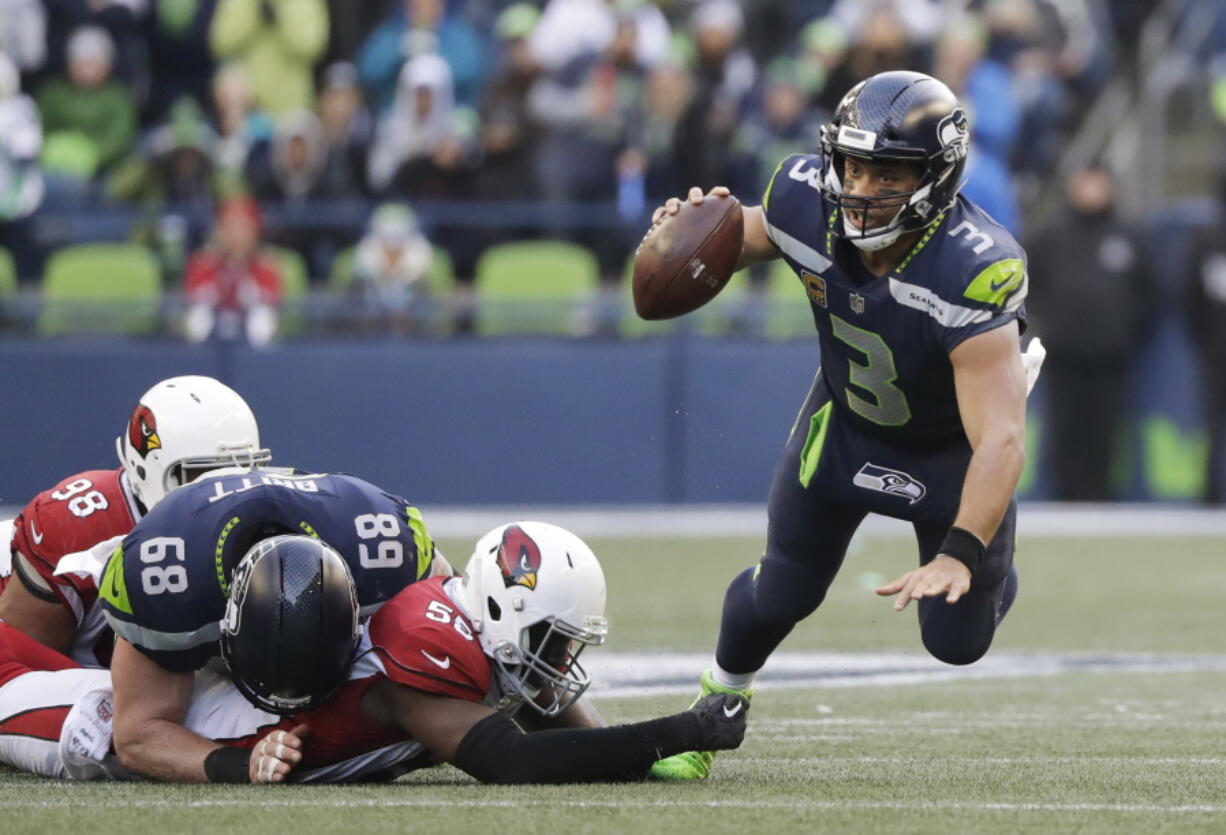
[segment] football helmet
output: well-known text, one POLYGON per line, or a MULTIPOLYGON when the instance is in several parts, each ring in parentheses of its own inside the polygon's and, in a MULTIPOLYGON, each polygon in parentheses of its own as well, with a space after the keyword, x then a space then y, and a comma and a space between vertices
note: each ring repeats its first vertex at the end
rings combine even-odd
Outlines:
POLYGON ((281 535, 262 540, 248 550, 235 569, 230 582, 230 592, 221 626, 220 651, 236 686, 251 703, 264 710, 281 715, 299 712, 328 697, 343 683, 355 659, 362 632, 354 580, 343 558, 323 541, 303 535, 281 535))
POLYGON ((541 522, 521 521, 497 527, 479 540, 459 585, 458 598, 469 616, 484 652, 493 660, 504 700, 499 709, 508 709, 526 702, 547 717, 557 715, 573 704, 589 686, 590 678, 577 660, 584 647, 602 644, 607 636, 605 576, 596 557, 581 539, 560 527, 541 522))
POLYGON ((129 418, 126 433, 115 440, 117 451, 135 495, 150 510, 172 490, 193 480, 203 471, 226 467, 251 468, 271 461, 271 451, 260 447, 258 426, 252 411, 240 395, 216 379, 202 376, 179 376, 159 382, 143 395, 129 418))
POLYGON ((878 73, 854 86, 840 102, 831 121, 821 127, 820 145, 821 163, 819 188, 825 199, 837 207, 837 217, 831 217, 830 230, 834 235, 849 239, 862 250, 878 250, 895 242, 902 233, 928 228, 956 199, 969 150, 970 132, 966 113, 948 86, 931 76, 909 70, 878 73), (915 188, 909 192, 876 196, 848 196, 843 190, 845 160, 848 156, 875 162, 901 162, 916 165, 922 174, 915 188), (867 210, 898 208, 892 220, 883 226, 859 228, 847 216, 847 210, 867 210))

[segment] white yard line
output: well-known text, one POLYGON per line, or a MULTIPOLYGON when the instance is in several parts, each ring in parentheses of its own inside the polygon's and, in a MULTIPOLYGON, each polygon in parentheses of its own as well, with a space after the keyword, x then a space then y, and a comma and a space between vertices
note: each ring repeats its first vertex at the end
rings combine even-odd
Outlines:
MULTIPOLYGON (((605 801, 559 800, 522 798, 517 800, 408 798, 309 798, 297 794, 292 798, 223 798, 192 801, 172 798, 154 799, 104 800, 91 793, 79 798, 51 799, 5 799, 6 808, 63 808, 81 806, 92 808, 346 808, 471 808, 664 809, 676 808, 702 809, 874 810, 879 809, 921 812, 966 811, 1038 812, 1078 812, 1089 811, 1140 814, 1226 814, 1226 804, 1047 803, 898 801, 748 800, 687 800, 681 799, 653 800, 629 798, 605 801)), ((0 781, 0 788, 20 788, 20 783, 0 781)), ((404 786, 404 791, 419 794, 420 788, 404 786)))
MULTIPOLYGON (((1167 655, 1144 653, 993 653, 970 667, 951 667, 921 653, 782 653, 773 654, 759 678, 757 689, 796 689, 921 684, 951 681, 1062 675, 1073 673, 1160 673, 1226 671, 1226 655, 1167 655)), ((649 696, 696 692, 698 675, 713 662, 708 653, 602 653, 597 651, 583 657, 593 677, 592 694, 608 698, 649 696)))

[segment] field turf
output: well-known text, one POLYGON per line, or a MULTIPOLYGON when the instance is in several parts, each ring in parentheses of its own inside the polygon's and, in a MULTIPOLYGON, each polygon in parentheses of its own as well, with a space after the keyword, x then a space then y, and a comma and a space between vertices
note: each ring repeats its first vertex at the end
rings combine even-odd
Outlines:
MULTIPOLYGON (((719 757, 712 780, 703 784, 500 788, 479 786, 451 767, 418 772, 386 787, 191 787, 52 783, 0 769, 3 832, 208 832, 218 831, 507 833, 512 832, 772 833, 793 832, 1226 832, 1226 648, 1221 590, 1226 587, 1226 547, 1212 538, 1032 538, 1019 543, 1021 595, 998 635, 992 659, 1019 659, 1012 672, 941 680, 872 678, 872 683, 796 686, 766 673, 751 714, 749 737, 740 751, 719 757), (1035 662, 1073 658, 1102 662, 1043 672, 1035 662)), ((611 635, 608 645, 592 653, 678 652, 679 673, 696 675, 713 645, 723 587, 732 575, 757 557, 758 540, 591 540, 609 575, 611 635)), ((869 653, 902 659, 923 657, 912 611, 897 615, 870 587, 905 570, 915 559, 910 541, 876 538, 856 545, 823 608, 783 644, 787 653, 869 653)), ((594 700, 612 720, 630 720, 684 707, 690 696, 645 687, 640 697, 594 700)), ((464 564, 465 543, 443 542, 454 562, 464 564)))

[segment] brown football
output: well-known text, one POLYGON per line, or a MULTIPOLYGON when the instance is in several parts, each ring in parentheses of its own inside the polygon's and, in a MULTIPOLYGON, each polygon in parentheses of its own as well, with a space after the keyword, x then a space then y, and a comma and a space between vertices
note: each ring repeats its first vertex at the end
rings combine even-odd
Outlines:
POLYGON ((648 320, 668 319, 690 312, 707 303, 721 291, 733 273, 742 250, 743 240, 743 219, 739 201, 734 197, 708 196, 697 207, 685 200, 676 215, 668 216, 648 231, 635 255, 633 278, 633 294, 636 311, 641 318, 648 320))

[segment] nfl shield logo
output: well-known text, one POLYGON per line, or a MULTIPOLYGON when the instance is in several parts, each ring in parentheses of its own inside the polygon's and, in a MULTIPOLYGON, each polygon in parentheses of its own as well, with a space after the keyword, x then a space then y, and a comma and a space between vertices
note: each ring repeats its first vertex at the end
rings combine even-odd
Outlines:
POLYGON ((865 308, 865 300, 862 295, 855 293, 851 293, 849 297, 850 309, 857 314, 863 313, 865 308))

